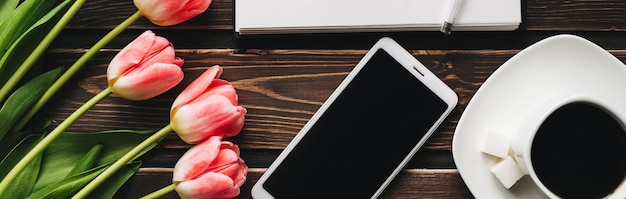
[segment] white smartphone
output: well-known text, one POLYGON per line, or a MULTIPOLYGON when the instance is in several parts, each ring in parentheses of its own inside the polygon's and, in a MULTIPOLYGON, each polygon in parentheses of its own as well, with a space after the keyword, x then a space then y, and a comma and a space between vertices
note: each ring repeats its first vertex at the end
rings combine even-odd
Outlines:
POLYGON ((252 196, 256 198, 376 198, 400 171, 453 109, 457 105, 458 98, 455 92, 423 65, 412 55, 390 38, 381 38, 369 51, 273 163, 253 187, 252 196))

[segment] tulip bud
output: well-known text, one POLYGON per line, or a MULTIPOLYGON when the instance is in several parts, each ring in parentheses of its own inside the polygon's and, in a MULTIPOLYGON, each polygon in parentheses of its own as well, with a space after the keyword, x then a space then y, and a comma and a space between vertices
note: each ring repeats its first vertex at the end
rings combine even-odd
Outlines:
POLYGON ((181 93, 174 102, 170 114, 170 121, 174 130, 182 140, 188 143, 193 144, 200 142, 212 136, 219 136, 225 138, 237 135, 243 127, 246 109, 238 105, 236 92, 231 84, 224 80, 216 79, 221 73, 222 69, 218 66, 212 66, 185 89, 181 93))
POLYGON ((160 26, 170 26, 178 24, 188 20, 204 12, 208 8, 211 3, 211 0, 134 0, 135 5, 143 15, 149 19, 153 23, 160 26))
POLYGON ((247 173, 247 166, 240 156, 239 148, 231 142, 221 140, 220 136, 214 136, 199 144, 193 147, 184 154, 176 164, 173 173, 173 182, 176 186, 175 190, 181 198, 232 198, 239 195, 241 185, 245 182, 247 173))
POLYGON ((109 86, 115 94, 130 100, 143 100, 151 98, 161 94, 172 88, 182 81, 183 75, 181 68, 183 60, 175 55, 174 49, 171 43, 166 39, 156 35, 150 31, 146 31, 125 47, 113 58, 107 69, 107 77, 109 86))

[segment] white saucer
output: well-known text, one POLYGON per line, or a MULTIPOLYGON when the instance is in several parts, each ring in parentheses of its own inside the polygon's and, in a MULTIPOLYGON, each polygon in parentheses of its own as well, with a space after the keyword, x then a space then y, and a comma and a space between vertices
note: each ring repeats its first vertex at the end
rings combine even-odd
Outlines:
POLYGON ((452 144, 452 150, 455 163, 462 178, 469 189, 476 198, 545 198, 532 181, 529 176, 525 176, 510 189, 505 189, 489 170, 499 159, 481 152, 486 133, 490 128, 509 135, 513 134, 526 116, 536 107, 550 98, 583 95, 591 96, 606 102, 607 109, 615 114, 616 118, 626 118, 626 93, 624 89, 626 85, 626 65, 605 50, 585 39, 571 35, 559 35, 545 39, 523 50, 506 62, 491 75, 477 91, 465 109, 456 128, 452 144))

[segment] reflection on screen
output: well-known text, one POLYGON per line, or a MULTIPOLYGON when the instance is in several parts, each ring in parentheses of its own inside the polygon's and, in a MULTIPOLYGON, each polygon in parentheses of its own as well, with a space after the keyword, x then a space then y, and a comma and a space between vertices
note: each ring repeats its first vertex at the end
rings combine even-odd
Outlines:
POLYGON ((383 50, 378 50, 367 64, 315 124, 267 180, 263 187, 277 198, 370 198, 414 147, 447 108, 445 103, 383 50))

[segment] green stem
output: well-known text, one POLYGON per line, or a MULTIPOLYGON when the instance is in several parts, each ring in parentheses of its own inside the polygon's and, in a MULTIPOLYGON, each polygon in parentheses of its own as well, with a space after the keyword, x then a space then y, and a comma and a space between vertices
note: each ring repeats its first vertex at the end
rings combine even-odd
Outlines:
POLYGON ((171 192, 175 190, 176 185, 175 184, 171 184, 171 185, 164 187, 156 191, 142 197, 139 199, 155 199, 161 197, 166 194, 171 192))
POLYGON ((73 199, 80 198, 85 198, 100 185, 118 170, 131 161, 138 155, 151 145, 157 142, 168 134, 173 131, 171 124, 169 124, 136 146, 122 157, 115 162, 109 167, 84 187, 75 195, 72 197, 73 199))
POLYGON ((4 101, 8 96, 13 89, 18 83, 25 74, 29 71, 32 66, 39 58, 56 37, 63 29, 68 22, 69 22, 82 6, 85 2, 85 0, 76 0, 68 10, 43 39, 19 67, 16 71, 5 84, 0 89, 0 102, 4 101))
POLYGON ((92 98, 80 107, 69 116, 52 131, 47 135, 24 156, 11 170, 0 183, 0 194, 4 193, 10 185, 11 183, 32 160, 45 150, 49 144, 53 141, 75 122, 76 120, 99 102, 112 93, 110 88, 107 88, 92 98))
POLYGON ((117 36, 130 25, 142 16, 140 12, 138 11, 132 15, 112 30, 95 44, 84 54, 54 83, 25 115, 15 125, 12 130, 17 131, 21 130, 27 123, 43 106, 65 83, 70 80, 73 75, 92 57, 102 48, 117 36))

